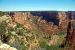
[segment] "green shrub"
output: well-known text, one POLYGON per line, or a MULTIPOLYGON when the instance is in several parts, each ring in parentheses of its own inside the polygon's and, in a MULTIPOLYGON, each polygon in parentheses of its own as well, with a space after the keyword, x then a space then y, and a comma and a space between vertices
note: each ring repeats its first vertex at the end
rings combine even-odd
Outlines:
POLYGON ((49 50, 61 50, 63 49, 59 48, 59 46, 48 46, 47 44, 46 49, 49 50))
POLYGON ((26 28, 22 26, 24 25, 22 25, 18 23, 17 24, 17 25, 14 30, 17 31, 18 31, 17 34, 23 36, 27 33, 31 32, 26 28))
POLYGON ((27 47, 23 44, 20 45, 20 50, 27 50, 27 47))
POLYGON ((60 35, 62 35, 67 34, 65 32, 61 31, 57 34, 60 35))
POLYGON ((63 48, 60 48, 60 47, 56 45, 50 46, 45 42, 47 41, 40 41, 39 44, 40 47, 45 49, 48 50, 61 50, 63 48))
POLYGON ((43 48, 47 46, 45 45, 47 45, 45 41, 41 41, 40 43, 40 47, 42 47, 43 48))
POLYGON ((24 26, 18 23, 15 23, 18 25, 15 27, 19 28, 24 26))
POLYGON ((0 34, 4 34, 6 31, 6 29, 7 23, 3 21, 3 22, 0 23, 0 34))

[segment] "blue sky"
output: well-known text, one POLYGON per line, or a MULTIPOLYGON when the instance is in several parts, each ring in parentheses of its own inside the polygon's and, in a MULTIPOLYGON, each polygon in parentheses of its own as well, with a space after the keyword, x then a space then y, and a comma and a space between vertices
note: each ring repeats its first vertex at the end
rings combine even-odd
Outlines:
POLYGON ((51 10, 50 11, 54 10, 61 11, 66 11, 70 10, 71 11, 75 11, 75 0, 0 0, 0 11, 42 11, 40 10, 44 11, 48 10, 47 11, 51 10))

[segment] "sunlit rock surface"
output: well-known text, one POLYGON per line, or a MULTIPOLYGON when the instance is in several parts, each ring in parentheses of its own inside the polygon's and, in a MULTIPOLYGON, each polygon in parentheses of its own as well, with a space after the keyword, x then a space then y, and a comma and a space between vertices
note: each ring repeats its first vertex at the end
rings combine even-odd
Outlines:
POLYGON ((16 48, 9 46, 11 45, 6 44, 2 44, 1 46, 0 44, 0 50, 18 50, 16 48))

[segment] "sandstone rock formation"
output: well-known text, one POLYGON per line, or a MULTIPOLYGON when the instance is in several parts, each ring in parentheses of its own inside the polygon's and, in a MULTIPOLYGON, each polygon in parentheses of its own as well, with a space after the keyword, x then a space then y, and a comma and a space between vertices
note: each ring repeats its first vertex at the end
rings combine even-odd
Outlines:
POLYGON ((68 21, 68 17, 66 13, 67 12, 58 12, 58 16, 59 22, 59 28, 62 32, 63 31, 67 32, 67 28, 69 20, 68 21))

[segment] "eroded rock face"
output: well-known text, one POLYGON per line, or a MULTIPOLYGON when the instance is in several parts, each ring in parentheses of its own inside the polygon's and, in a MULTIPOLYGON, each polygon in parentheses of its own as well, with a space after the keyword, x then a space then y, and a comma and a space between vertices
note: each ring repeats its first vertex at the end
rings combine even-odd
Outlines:
POLYGON ((0 47, 0 50, 18 50, 16 48, 9 46, 11 45, 6 44, 2 44, 0 47))
POLYGON ((24 14, 20 12, 17 12, 17 14, 16 12, 14 16, 15 22, 21 23, 19 24, 24 24, 24 21, 27 20, 27 16, 24 12, 24 14))
POLYGON ((14 18, 14 21, 21 24, 28 29, 31 29, 36 27, 31 23, 30 22, 30 18, 32 18, 32 14, 31 16, 30 12, 23 12, 25 13, 21 12, 16 12, 13 18, 14 18))
MULTIPOLYGON (((71 22, 69 22, 67 30, 67 34, 66 45, 68 46, 67 50, 75 50, 74 47, 75 49, 75 28, 73 27, 71 22)), ((74 24, 74 23, 73 22, 73 24, 74 24)))
POLYGON ((67 32, 67 28, 69 20, 68 21, 68 17, 66 13, 67 12, 58 12, 59 26, 60 30, 63 31, 67 32))

